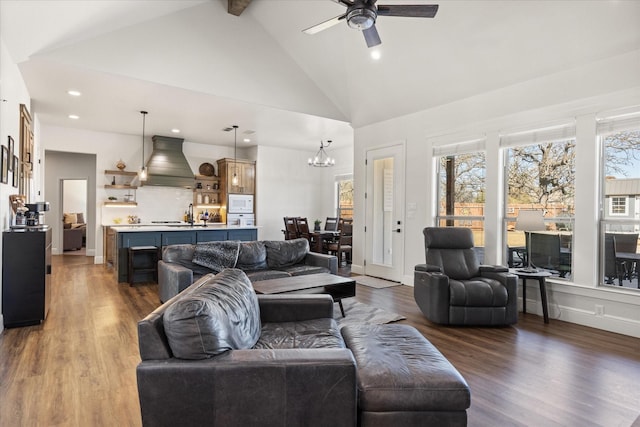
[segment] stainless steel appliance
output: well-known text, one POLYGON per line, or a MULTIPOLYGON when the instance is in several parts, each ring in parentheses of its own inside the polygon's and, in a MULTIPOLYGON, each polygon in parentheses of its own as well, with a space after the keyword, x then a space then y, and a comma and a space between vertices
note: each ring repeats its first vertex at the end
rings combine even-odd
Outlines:
POLYGON ((227 210, 228 214, 252 214, 254 211, 254 195, 234 194, 228 194, 228 203, 227 210))
POLYGON ((43 222, 40 217, 44 214, 45 211, 49 211, 49 202, 37 202, 30 204, 25 204, 25 206, 28 210, 26 213, 26 226, 39 226, 43 222))
POLYGON ((255 225, 255 216, 253 213, 247 214, 239 214, 227 214, 227 226, 247 227, 251 227, 255 225))

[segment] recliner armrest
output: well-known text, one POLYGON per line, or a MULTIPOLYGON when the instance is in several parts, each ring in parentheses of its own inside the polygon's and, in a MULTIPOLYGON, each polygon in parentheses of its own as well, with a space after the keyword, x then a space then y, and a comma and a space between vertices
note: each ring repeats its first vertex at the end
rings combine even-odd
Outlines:
POLYGON ((479 268, 481 273, 486 272, 508 272, 508 267, 503 266, 499 265, 480 265, 479 268))
POLYGON ((441 267, 435 265, 425 264, 419 264, 414 267, 414 271, 421 271, 426 272, 441 273, 443 272, 441 267))

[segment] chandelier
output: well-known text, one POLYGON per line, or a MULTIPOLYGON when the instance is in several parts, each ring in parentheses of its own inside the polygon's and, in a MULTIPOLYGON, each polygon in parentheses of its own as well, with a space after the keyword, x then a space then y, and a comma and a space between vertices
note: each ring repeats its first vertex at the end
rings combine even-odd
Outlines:
POLYGON ((329 140, 325 143, 321 142, 320 148, 313 158, 308 158, 308 165, 316 167, 329 167, 335 165, 335 159, 328 156, 324 149, 324 148, 329 146, 333 141, 329 140))

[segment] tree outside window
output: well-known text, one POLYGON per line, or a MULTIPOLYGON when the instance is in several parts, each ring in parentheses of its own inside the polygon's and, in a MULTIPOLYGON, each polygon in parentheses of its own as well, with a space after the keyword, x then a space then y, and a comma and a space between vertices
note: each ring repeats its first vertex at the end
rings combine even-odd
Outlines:
POLYGON ((439 206, 437 222, 439 226, 455 226, 471 228, 474 234, 474 242, 476 246, 484 246, 484 215, 486 183, 486 164, 484 151, 471 153, 445 156, 439 158, 439 206))

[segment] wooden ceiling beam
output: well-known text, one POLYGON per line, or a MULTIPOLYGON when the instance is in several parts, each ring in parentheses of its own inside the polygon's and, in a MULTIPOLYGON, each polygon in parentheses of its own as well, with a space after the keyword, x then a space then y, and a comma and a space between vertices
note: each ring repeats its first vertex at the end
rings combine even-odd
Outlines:
POLYGON ((228 0, 228 13, 236 16, 240 16, 243 11, 244 11, 251 1, 252 0, 228 0))

